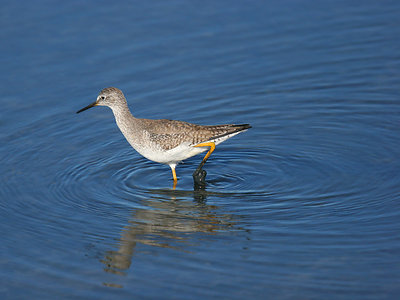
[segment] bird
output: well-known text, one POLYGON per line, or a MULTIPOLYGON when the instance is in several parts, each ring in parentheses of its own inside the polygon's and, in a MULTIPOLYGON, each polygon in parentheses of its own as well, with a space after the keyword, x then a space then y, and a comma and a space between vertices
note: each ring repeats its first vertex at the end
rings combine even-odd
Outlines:
POLYGON ((101 90, 95 102, 75 112, 80 113, 90 108, 97 106, 107 106, 112 110, 117 125, 129 144, 140 154, 149 160, 163 164, 169 165, 172 171, 173 183, 174 190, 177 182, 177 177, 175 168, 180 162, 191 157, 209 150, 193 174, 194 182, 200 184, 204 184, 205 180, 206 172, 202 169, 205 163, 215 149, 215 146, 234 136, 251 128, 250 124, 198 125, 182 121, 165 119, 147 119, 134 117, 131 113, 126 99, 123 93, 120 89, 113 87, 108 87, 101 90))

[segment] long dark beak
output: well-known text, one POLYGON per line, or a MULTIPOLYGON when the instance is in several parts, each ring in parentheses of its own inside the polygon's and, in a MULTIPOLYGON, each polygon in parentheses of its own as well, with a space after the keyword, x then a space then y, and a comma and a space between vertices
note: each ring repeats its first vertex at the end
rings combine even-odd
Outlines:
POLYGON ((88 109, 97 105, 97 102, 93 102, 93 103, 83 108, 76 112, 77 113, 79 113, 88 109))

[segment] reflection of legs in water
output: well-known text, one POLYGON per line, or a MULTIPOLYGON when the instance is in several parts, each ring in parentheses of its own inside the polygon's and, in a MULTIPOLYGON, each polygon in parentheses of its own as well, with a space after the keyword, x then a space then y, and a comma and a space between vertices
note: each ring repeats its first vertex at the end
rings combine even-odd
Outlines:
MULTIPOLYGON (((118 278, 127 274, 129 268, 133 269, 135 265, 135 256, 142 253, 135 251, 136 247, 146 245, 145 249, 149 247, 165 248, 177 251, 188 252, 192 246, 196 245, 198 237, 195 233, 214 236, 215 232, 231 230, 235 224, 235 216, 227 214, 216 205, 207 205, 206 200, 208 194, 203 187, 194 191, 173 191, 168 189, 154 190, 150 191, 153 195, 147 199, 140 200, 140 206, 132 210, 132 215, 126 226, 121 229, 120 237, 116 237, 114 245, 107 247, 108 249, 101 260, 104 265, 104 271, 110 274, 114 274, 114 277, 108 277, 107 282, 103 282, 103 285, 115 287, 123 287, 119 284, 125 281, 118 278)), ((147 250, 151 253, 159 253, 159 251, 147 250)))
POLYGON ((194 189, 193 198, 194 202, 195 202, 199 204, 205 205, 207 200, 207 196, 206 185, 204 184, 200 185, 195 182, 194 183, 194 189))
POLYGON ((117 251, 113 250, 107 251, 105 257, 101 262, 104 263, 106 267, 104 269, 106 272, 121 275, 125 275, 123 271, 128 270, 130 267, 132 259, 134 249, 136 245, 136 240, 131 235, 131 226, 126 226, 122 232, 122 236, 121 237, 119 246, 117 251))
POLYGON ((199 186, 204 186, 205 184, 205 178, 207 174, 208 173, 204 170, 202 168, 211 154, 215 149, 215 143, 213 142, 204 142, 206 143, 202 143, 195 146, 193 147, 210 147, 210 148, 206 155, 193 174, 194 184, 195 184, 195 188, 196 190, 196 185, 199 186))

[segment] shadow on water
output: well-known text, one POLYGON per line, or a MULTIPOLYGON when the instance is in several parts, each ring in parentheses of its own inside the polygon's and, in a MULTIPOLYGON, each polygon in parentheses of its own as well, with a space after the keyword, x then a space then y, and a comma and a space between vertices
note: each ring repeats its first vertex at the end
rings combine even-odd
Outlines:
MULTIPOLYGON (((187 247, 191 246, 190 239, 190 235, 196 233, 204 233, 208 235, 214 235, 221 231, 240 230, 235 223, 235 219, 234 215, 218 213, 219 206, 206 204, 207 196, 215 193, 206 192, 205 186, 195 185, 193 191, 159 189, 145 191, 150 196, 138 203, 144 207, 132 210, 130 218, 127 225, 122 228, 120 237, 117 240, 116 250, 110 250, 105 253, 104 258, 100 261, 105 265, 104 271, 108 273, 124 276, 131 266, 136 250, 140 244, 153 247, 172 249, 177 251, 188 252, 187 247), (194 201, 188 201, 191 197, 194 201)), ((108 282, 102 284, 105 286, 119 288, 124 288, 120 284, 108 282)))

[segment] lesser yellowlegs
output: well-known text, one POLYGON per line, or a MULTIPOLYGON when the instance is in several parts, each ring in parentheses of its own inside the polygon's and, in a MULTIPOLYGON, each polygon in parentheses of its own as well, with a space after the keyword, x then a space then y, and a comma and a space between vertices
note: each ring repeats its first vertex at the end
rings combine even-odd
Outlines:
POLYGON ((178 163, 188 158, 208 150, 208 151, 199 166, 193 174, 194 180, 199 184, 203 184, 206 172, 202 168, 205 163, 218 144, 250 128, 249 124, 236 125, 232 124, 204 126, 181 121, 162 119, 158 120, 135 118, 131 113, 124 95, 121 90, 113 87, 102 89, 96 101, 76 112, 79 113, 95 106, 108 106, 114 114, 117 125, 127 140, 134 149, 147 159, 164 164, 169 165, 172 171, 175 189, 177 178, 175 168, 178 163))

